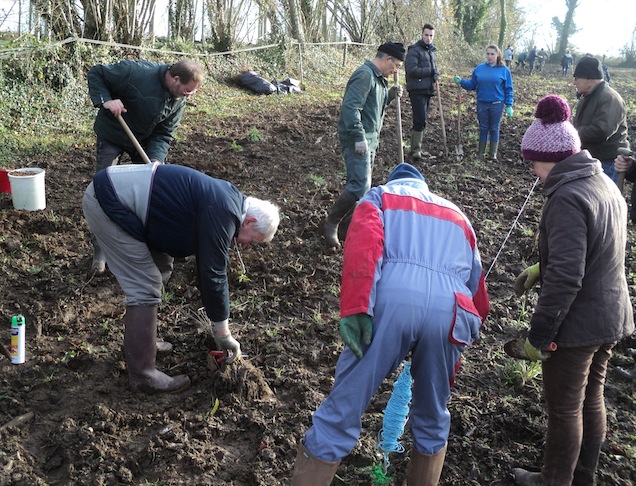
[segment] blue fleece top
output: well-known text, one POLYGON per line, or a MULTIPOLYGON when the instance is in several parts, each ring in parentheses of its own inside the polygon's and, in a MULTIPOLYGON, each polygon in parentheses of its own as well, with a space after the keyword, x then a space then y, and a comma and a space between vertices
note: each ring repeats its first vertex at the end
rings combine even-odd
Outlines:
POLYGON ((501 102, 508 106, 514 105, 514 96, 512 78, 510 71, 506 66, 491 66, 487 63, 482 63, 475 68, 469 80, 461 80, 461 87, 470 91, 475 90, 477 95, 477 100, 488 103, 501 102))

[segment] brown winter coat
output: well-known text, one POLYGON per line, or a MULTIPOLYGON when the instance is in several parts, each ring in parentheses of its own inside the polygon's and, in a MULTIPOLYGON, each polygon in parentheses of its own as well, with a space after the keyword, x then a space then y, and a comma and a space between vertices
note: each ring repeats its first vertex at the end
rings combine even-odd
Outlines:
POLYGON ((581 140, 582 148, 586 149, 596 158, 603 162, 607 162, 616 158, 619 147, 629 147, 627 131, 626 106, 621 96, 603 80, 589 95, 581 97, 576 108, 576 113, 572 123, 576 127, 581 140))
POLYGON ((618 341, 634 331, 633 312, 629 296, 624 264, 625 258, 627 209, 625 201, 615 184, 603 173, 601 164, 585 150, 556 164, 546 179, 544 190, 546 200, 541 217, 539 244, 542 285, 540 295, 531 321, 530 340, 535 347, 544 348, 553 340, 561 348, 585 347, 618 341))

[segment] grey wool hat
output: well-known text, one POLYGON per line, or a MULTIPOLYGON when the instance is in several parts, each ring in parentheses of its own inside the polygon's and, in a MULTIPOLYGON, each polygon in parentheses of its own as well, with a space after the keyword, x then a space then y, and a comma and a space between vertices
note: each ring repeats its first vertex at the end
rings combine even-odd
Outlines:
POLYGON ((383 52, 403 62, 404 62, 405 58, 406 51, 404 46, 402 43, 392 42, 386 42, 378 47, 378 51, 383 52))

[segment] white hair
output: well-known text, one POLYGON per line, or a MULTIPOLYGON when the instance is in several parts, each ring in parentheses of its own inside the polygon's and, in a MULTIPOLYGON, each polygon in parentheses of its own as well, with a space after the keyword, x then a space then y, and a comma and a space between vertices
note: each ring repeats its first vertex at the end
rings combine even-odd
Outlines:
POLYGON ((247 206, 247 215, 256 218, 254 229, 265 236, 264 242, 270 242, 277 230, 280 221, 279 208, 271 202, 248 196, 246 200, 247 206))

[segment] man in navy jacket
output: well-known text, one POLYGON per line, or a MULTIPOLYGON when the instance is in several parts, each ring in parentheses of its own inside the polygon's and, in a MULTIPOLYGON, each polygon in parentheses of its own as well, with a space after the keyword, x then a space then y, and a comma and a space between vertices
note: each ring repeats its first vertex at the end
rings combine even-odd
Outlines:
POLYGON ((225 353, 228 363, 241 356, 240 346, 228 330, 229 296, 226 269, 229 258, 229 248, 233 241, 242 245, 271 241, 279 225, 279 209, 270 202, 243 195, 237 188, 228 182, 215 179, 191 168, 153 163, 151 164, 111 166, 97 173, 85 193, 83 200, 84 216, 104 253, 109 267, 125 294, 126 303, 124 349, 131 388, 146 392, 178 392, 188 388, 191 380, 185 375, 170 377, 155 368, 156 351, 157 308, 161 300, 162 287, 171 276, 173 258, 196 255, 199 287, 206 312, 211 322, 217 347, 225 353))

